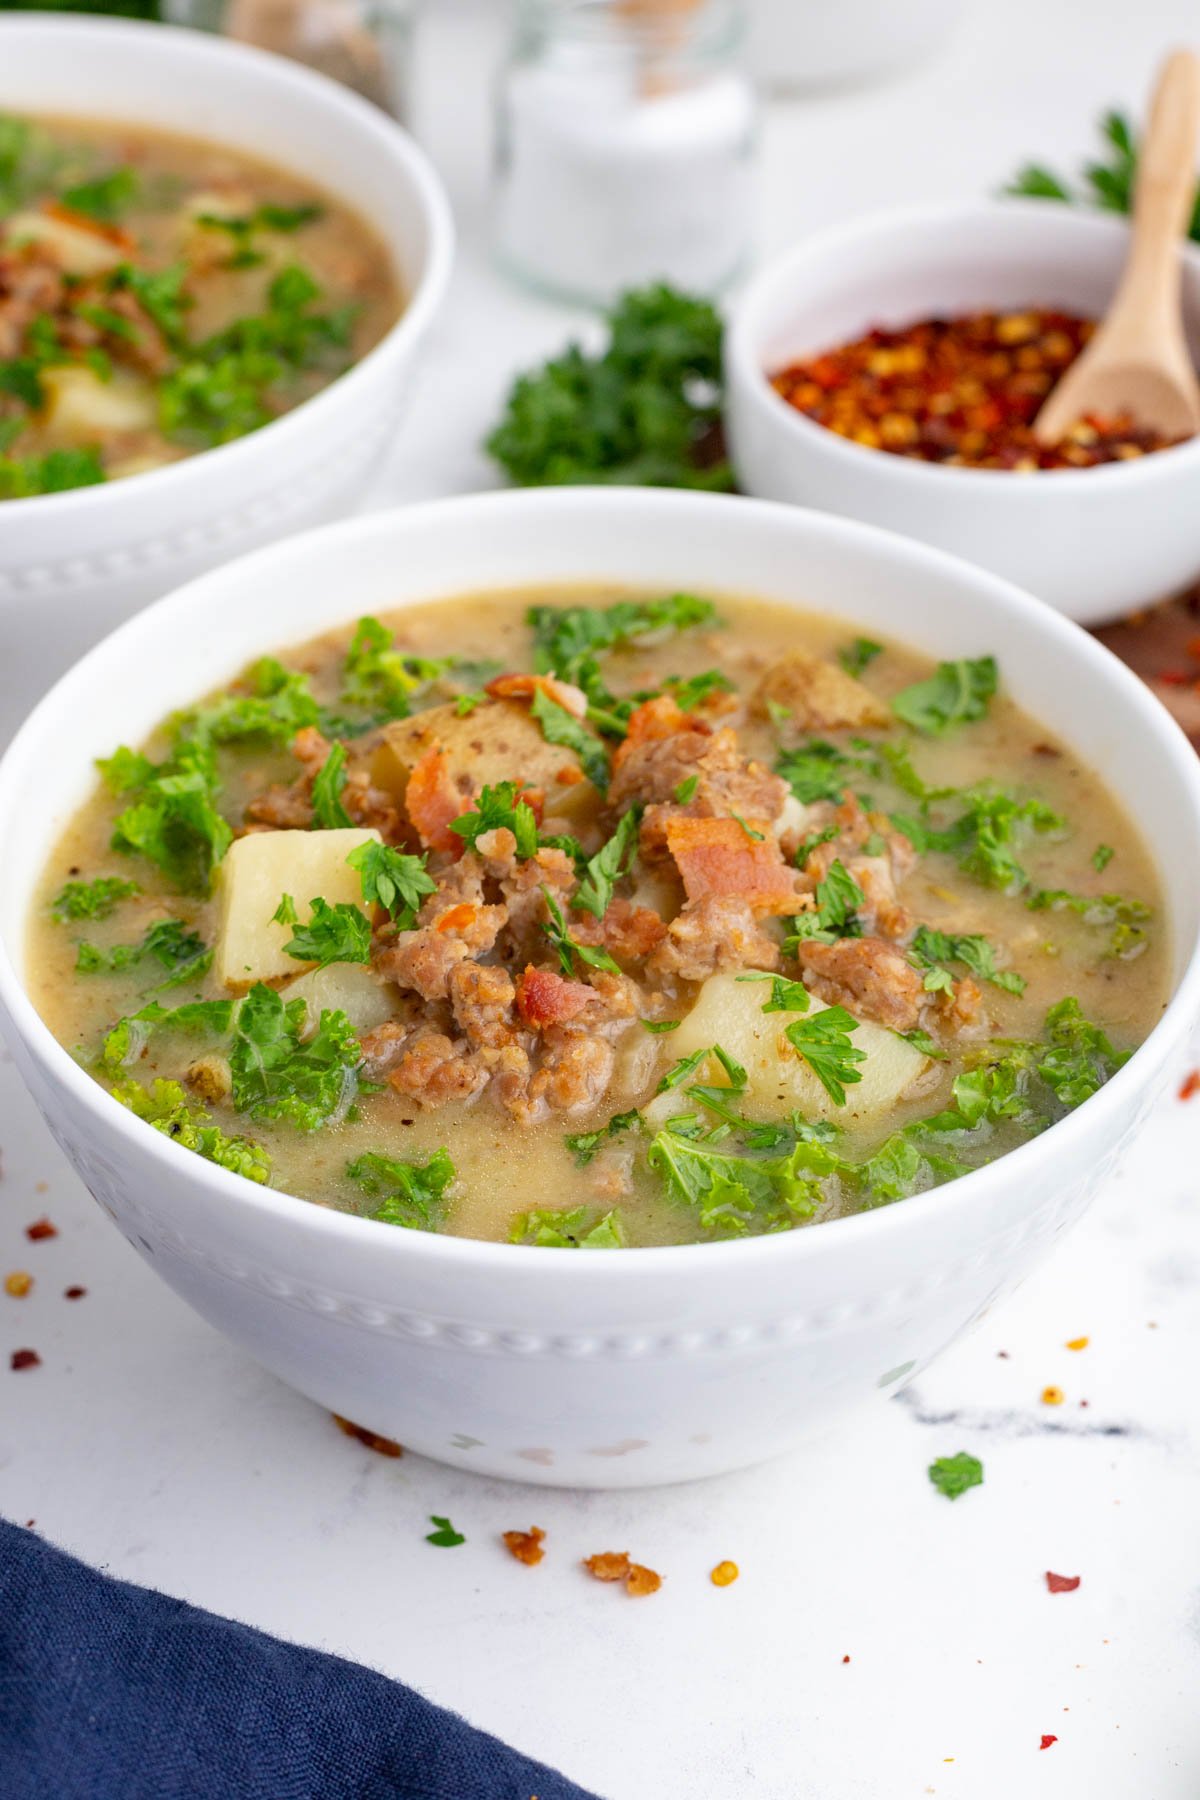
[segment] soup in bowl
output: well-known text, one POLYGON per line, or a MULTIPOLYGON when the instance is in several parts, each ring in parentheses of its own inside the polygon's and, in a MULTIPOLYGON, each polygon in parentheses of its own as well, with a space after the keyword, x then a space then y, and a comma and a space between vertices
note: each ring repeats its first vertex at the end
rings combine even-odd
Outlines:
POLYGON ((998 582, 925 550, 843 523, 712 497, 584 493, 481 497, 345 527, 272 550, 181 592, 88 657, 37 710, 0 768, 0 820, 28 877, 6 901, 0 986, 22 1068, 89 1185, 166 1278, 279 1372, 347 1417, 465 1465, 581 1485, 664 1480, 749 1461, 789 1442, 811 1418, 904 1381, 1003 1290, 1081 1207, 1144 1107, 1187 1025, 1197 918, 1183 871, 1200 838, 1196 772, 1184 739, 1134 679, 1086 637, 998 582), (209 629, 183 668, 177 650, 203 618, 209 629))
POLYGON ((351 508, 394 431, 422 339, 448 281, 453 231, 441 185, 422 153, 384 112, 297 64, 210 35, 118 20, 24 14, 0 16, 0 621, 7 656, 0 692, 0 742, 68 662, 146 601, 233 554, 351 508))

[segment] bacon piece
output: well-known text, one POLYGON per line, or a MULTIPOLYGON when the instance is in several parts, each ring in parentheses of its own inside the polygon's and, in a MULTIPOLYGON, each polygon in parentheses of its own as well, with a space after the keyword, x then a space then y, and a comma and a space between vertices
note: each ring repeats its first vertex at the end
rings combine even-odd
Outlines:
POLYGON ((462 798, 452 782, 447 755, 432 744, 413 767, 405 793, 405 806, 412 823, 426 848, 461 855, 463 841, 449 829, 451 823, 462 815, 464 808, 462 798))
POLYGON ((551 971, 537 969, 531 965, 526 967, 517 987, 517 1006, 522 1018, 529 1024, 538 1029, 567 1022, 577 1017, 595 997, 593 989, 585 984, 564 978, 551 971))
POLYGON ((579 688, 549 675, 526 673, 508 673, 496 677, 486 684, 485 692, 495 699, 531 700, 536 692, 540 691, 579 720, 586 717, 588 703, 586 694, 579 688))
POLYGON ((516 1530, 505 1531, 502 1535, 503 1541, 511 1554, 515 1559, 527 1566, 535 1566, 543 1560, 545 1553, 541 1547, 546 1535, 544 1529, 534 1526, 527 1532, 516 1530))
POLYGON ((682 711, 671 695, 660 695, 644 702, 633 711, 628 722, 627 735, 613 755, 613 769, 617 770, 635 749, 650 742, 661 741, 684 731, 690 731, 700 735, 708 735, 707 726, 682 711))
POLYGON ((796 910, 797 892, 794 872, 786 865, 769 820, 747 820, 746 825, 733 818, 696 818, 684 815, 668 820, 666 828, 667 845, 680 871, 689 903, 715 895, 743 898, 756 915, 778 914, 796 910))

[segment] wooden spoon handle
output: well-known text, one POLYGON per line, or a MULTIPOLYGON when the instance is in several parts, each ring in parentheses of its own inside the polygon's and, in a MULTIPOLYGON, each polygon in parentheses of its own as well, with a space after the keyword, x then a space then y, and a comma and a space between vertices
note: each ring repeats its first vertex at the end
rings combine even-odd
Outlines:
POLYGON ((1175 51, 1164 64, 1152 100, 1146 130, 1140 147, 1133 205, 1133 241, 1130 258, 1112 313, 1158 311, 1174 294, 1178 242, 1187 230, 1196 196, 1196 144, 1200 131, 1200 57, 1190 50, 1175 51))

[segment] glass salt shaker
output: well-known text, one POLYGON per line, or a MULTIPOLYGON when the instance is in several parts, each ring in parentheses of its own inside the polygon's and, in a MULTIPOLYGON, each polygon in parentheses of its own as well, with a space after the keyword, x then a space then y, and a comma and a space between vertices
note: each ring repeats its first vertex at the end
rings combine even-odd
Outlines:
POLYGON ((623 290, 661 279, 688 291, 711 294, 735 277, 747 256, 753 220, 756 114, 753 88, 741 65, 744 20, 740 0, 519 0, 513 40, 497 93, 494 218, 498 256, 511 272, 541 290, 575 301, 606 306, 623 290))

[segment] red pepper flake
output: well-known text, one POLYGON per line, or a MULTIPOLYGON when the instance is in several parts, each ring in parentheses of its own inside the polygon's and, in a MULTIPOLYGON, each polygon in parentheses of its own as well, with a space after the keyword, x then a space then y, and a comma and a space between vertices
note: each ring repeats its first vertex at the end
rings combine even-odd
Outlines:
POLYGON ((1194 1097, 1200 1090, 1200 1069, 1194 1069, 1188 1073, 1178 1091, 1178 1098, 1182 1101, 1187 1101, 1194 1097))
POLYGON ((843 1665, 851 1663, 851 1658, 849 1654, 845 1654, 842 1659, 843 1665))
POLYGON ((82 1286, 74 1285, 64 1290, 64 1298, 68 1300, 74 1301, 86 1296, 88 1290, 82 1286))
POLYGON ((1081 1581, 1081 1576, 1068 1577, 1046 1570, 1045 1578, 1048 1589, 1051 1594, 1072 1592, 1079 1588, 1081 1581))
POLYGON ((26 1348, 14 1351, 11 1356, 10 1363, 12 1371, 19 1371, 29 1368, 40 1366, 41 1362, 40 1355, 34 1350, 26 1348))
POLYGON ((346 1434, 369 1448, 386 1457, 399 1458, 403 1453, 402 1446, 397 1442, 373 1432, 337 1414, 332 1414, 335 1424, 346 1434))
POLYGON ((502 1534, 503 1542, 513 1557, 526 1566, 535 1566, 543 1560, 545 1553, 542 1547, 546 1534, 543 1529, 533 1526, 526 1532, 510 1529, 502 1534))
POLYGON ((26 1237, 32 1241, 39 1241, 54 1238, 58 1235, 57 1229, 47 1217, 42 1217, 26 1228, 26 1237))
POLYGON ((1039 1746, 1039 1750, 1045 1750, 1058 1741, 1057 1734, 1042 1734, 1039 1746))

